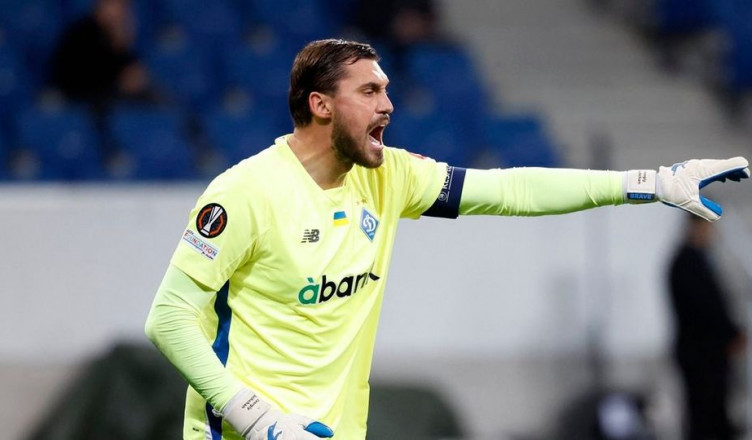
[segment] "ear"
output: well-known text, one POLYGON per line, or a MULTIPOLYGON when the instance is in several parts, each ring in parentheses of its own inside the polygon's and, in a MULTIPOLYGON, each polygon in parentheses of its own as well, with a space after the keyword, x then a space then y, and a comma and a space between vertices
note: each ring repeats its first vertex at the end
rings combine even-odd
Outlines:
POLYGON ((331 118, 331 107, 332 105, 330 97, 322 93, 318 92, 313 92, 309 94, 308 102, 312 115, 316 118, 323 119, 327 119, 331 118))

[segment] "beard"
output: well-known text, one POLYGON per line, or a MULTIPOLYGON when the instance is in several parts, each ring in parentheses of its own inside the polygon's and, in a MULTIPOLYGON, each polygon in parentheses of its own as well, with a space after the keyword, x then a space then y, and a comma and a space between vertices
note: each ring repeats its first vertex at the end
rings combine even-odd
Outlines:
POLYGON ((366 146, 368 142, 367 138, 359 141, 347 130, 346 126, 336 115, 332 120, 332 136, 331 134, 332 147, 338 159, 344 163, 349 165, 356 164, 368 168, 377 168, 383 163, 383 153, 379 152, 379 154, 369 155, 366 146))

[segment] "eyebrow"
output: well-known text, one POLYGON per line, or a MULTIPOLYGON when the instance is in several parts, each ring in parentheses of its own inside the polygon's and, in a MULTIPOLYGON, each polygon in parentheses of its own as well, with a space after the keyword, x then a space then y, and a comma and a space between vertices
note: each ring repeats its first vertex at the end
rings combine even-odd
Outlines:
POLYGON ((369 89, 373 89, 377 90, 386 89, 389 83, 388 81, 384 84, 379 83, 372 81, 364 84, 359 88, 362 90, 369 89))

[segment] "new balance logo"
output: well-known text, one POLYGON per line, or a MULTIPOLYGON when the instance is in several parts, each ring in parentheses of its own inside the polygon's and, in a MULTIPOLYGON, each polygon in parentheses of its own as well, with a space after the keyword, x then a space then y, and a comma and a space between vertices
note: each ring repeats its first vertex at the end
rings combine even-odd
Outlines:
POLYGON ((318 229, 306 229, 303 234, 302 238, 301 243, 309 243, 318 242, 320 238, 320 230, 318 229))

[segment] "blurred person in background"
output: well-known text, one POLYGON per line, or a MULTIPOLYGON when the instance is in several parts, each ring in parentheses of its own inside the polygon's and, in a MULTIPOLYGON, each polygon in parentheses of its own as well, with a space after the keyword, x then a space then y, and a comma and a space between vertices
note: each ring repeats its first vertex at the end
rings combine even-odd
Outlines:
POLYGON ((433 0, 359 0, 356 8, 355 21, 358 27, 370 38, 394 46, 401 47, 422 42, 430 41, 438 37, 437 24, 438 18, 435 4, 433 0))
POLYGON ((671 261, 669 275, 670 299, 674 316, 675 336, 673 348, 673 356, 681 376, 684 395, 684 440, 728 440, 736 438, 728 407, 732 358, 743 350, 746 344, 746 338, 730 314, 727 294, 712 261, 711 248, 714 238, 713 225, 695 216, 687 216, 682 240, 671 261))
POLYGON ((139 59, 134 49, 136 32, 130 0, 96 0, 91 13, 74 22, 64 31, 51 58, 51 87, 63 94, 66 100, 87 105, 101 139, 100 146, 105 166, 113 170, 128 164, 118 146, 108 137, 107 118, 114 103, 133 103, 152 104, 160 102, 160 97, 150 80, 147 68, 139 59))
POLYGON ((434 0, 358 0, 354 12, 354 24, 367 38, 375 43, 383 45, 393 57, 394 67, 399 73, 404 67, 406 53, 412 45, 434 42, 449 42, 448 38, 440 31, 438 10, 434 0))
POLYGON ((151 98, 152 92, 148 72, 134 52, 135 28, 129 0, 96 0, 93 12, 73 23, 64 31, 52 57, 51 85, 69 99, 93 104, 96 110, 102 110, 114 100, 123 99, 143 100, 151 98))

